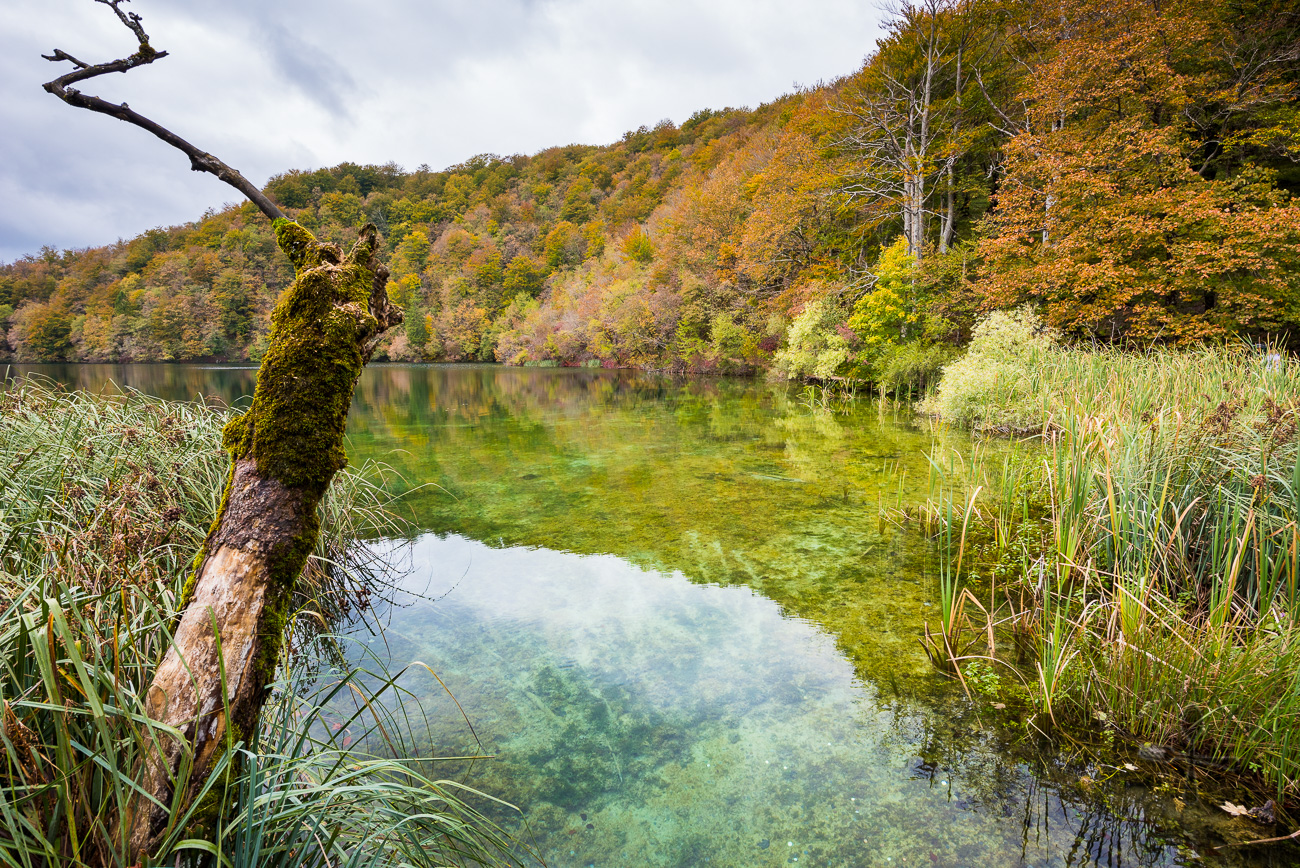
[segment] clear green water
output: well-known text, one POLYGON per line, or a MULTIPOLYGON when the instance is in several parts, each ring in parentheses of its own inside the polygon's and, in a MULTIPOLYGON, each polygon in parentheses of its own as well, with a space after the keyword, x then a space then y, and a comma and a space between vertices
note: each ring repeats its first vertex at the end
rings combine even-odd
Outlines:
MULTIPOLYGON (((923 619, 936 610, 932 550, 923 538, 878 521, 878 502, 914 502, 925 494, 930 436, 865 402, 833 413, 804 404, 798 392, 755 382, 669 378, 637 373, 464 366, 379 366, 366 370, 352 411, 351 454, 389 462, 417 489, 405 500, 422 534, 399 548, 410 600, 386 613, 386 629, 370 646, 399 665, 419 660, 436 671, 467 713, 473 732, 437 681, 417 672, 404 683, 430 724, 422 749, 449 757, 485 751, 495 759, 441 766, 440 771, 522 807, 530 845, 552 866, 936 866, 1296 864, 1294 853, 1240 849, 1212 855, 1218 836, 1252 837, 1185 786, 1118 769, 1129 755, 1071 761, 1029 734, 1021 712, 967 699, 930 669, 917 641, 923 619)), ((174 399, 212 394, 232 403, 251 391, 254 371, 174 366, 44 366, 40 372, 84 388, 100 388, 107 378, 174 399)))

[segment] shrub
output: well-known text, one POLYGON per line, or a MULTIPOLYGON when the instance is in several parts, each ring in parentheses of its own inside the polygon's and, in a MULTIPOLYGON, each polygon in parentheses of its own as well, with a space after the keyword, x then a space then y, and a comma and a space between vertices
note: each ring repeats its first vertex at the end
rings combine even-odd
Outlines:
POLYGON ((830 299, 821 298, 809 303, 790 326, 786 346, 777 352, 774 358, 774 372, 784 379, 804 379, 808 378, 827 379, 835 376, 840 367, 849 357, 848 343, 835 327, 844 321, 843 314, 830 299))
POLYGON ((1045 362, 1045 356, 1055 345, 1055 336, 1029 307, 1013 311, 993 313, 976 325, 966 355, 945 367, 934 394, 922 403, 921 410, 953 424, 977 428, 1020 428, 1040 423, 1040 414, 1034 403, 1031 375, 1035 368, 1045 362))
POLYGON ((746 354, 747 334, 743 326, 736 323, 733 314, 725 312, 715 316, 711 324, 711 354, 716 361, 717 369, 723 373, 736 373, 746 368, 746 354))
POLYGON ((880 360, 879 384, 883 389, 896 395, 904 392, 910 395, 924 396, 938 380, 945 365, 951 363, 956 353, 955 348, 944 344, 925 344, 917 342, 891 348, 880 360))

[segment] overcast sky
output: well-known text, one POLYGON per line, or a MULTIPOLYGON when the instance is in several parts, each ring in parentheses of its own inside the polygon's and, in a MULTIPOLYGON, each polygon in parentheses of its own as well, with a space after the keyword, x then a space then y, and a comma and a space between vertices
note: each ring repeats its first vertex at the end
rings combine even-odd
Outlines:
MULTIPOLYGON (((480 153, 532 153, 558 143, 612 143, 626 131, 667 117, 679 124, 697 109, 760 105, 794 88, 855 71, 874 46, 883 14, 871 0, 377 0, 365 3, 321 0, 136 0, 125 7, 142 15, 153 46, 172 55, 126 75, 104 76, 84 85, 85 92, 129 105, 234 166, 259 185, 274 173, 352 162, 441 168, 480 153)), ((90 64, 125 57, 136 45, 109 8, 87 0, 2 0, 0 15, 0 261, 10 261, 48 245, 59 249, 104 244, 155 226, 187 222, 239 195, 209 175, 189 172, 187 159, 139 129, 62 103, 39 87, 71 67, 41 59, 57 47, 90 64)))

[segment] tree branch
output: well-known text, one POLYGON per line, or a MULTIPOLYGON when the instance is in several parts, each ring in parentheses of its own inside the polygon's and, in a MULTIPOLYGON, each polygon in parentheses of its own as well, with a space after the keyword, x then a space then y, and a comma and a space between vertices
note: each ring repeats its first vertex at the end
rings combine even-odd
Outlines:
POLYGON ((86 64, 60 49, 42 57, 52 62, 68 61, 75 67, 73 71, 44 84, 43 89, 70 105, 110 116, 142 128, 188 156, 193 171, 207 172, 240 191, 270 219, 286 218, 285 213, 260 190, 237 171, 213 155, 200 149, 164 127, 130 108, 126 102, 115 104, 95 96, 83 93, 70 85, 110 73, 123 73, 167 56, 167 52, 152 49, 138 14, 124 12, 119 5, 127 0, 94 0, 110 7, 138 39, 139 49, 129 57, 96 65, 86 64))
POLYGON ((96 0, 94 1, 110 7, 125 26, 131 30, 142 45, 148 44, 148 37, 143 29, 140 16, 135 13, 124 13, 120 7, 120 2, 129 2, 129 0, 96 0))

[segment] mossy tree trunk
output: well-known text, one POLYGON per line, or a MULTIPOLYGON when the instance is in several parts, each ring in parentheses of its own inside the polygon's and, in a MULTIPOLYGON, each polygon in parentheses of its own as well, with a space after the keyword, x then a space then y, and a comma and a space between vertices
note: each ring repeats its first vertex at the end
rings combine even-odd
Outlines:
POLYGON ((179 738, 155 727, 156 750, 141 779, 141 788, 169 810, 138 796, 122 824, 133 860, 146 855, 175 816, 188 805, 225 747, 255 731, 257 719, 278 661, 294 586, 319 535, 318 507, 334 474, 344 466, 343 432, 355 385, 376 336, 402 319, 386 295, 387 269, 377 260, 375 227, 366 226, 353 250, 345 256, 337 246, 321 243, 298 224, 279 218, 274 224, 279 245, 295 264, 296 277, 273 311, 269 349, 261 365, 251 408, 226 426, 223 439, 233 461, 221 506, 185 591, 186 602, 172 645, 147 691, 146 706, 149 718, 182 734, 179 738))
POLYGON ((57 49, 46 60, 72 64, 73 70, 45 84, 43 88, 69 105, 116 118, 147 131, 188 156, 192 170, 210 173, 240 191, 272 221, 279 244, 297 271, 273 312, 269 349, 260 368, 251 408, 226 426, 223 439, 233 461, 221 505, 183 595, 181 616, 173 641, 144 697, 156 749, 140 771, 140 789, 116 827, 135 865, 145 860, 173 819, 184 815, 225 747, 252 734, 277 664, 295 585, 319 535, 318 507, 334 474, 346 464, 342 438, 355 384, 379 334, 403 319, 386 294, 388 271, 378 260, 376 228, 366 225, 351 253, 318 241, 237 171, 124 103, 113 103, 78 89, 103 75, 129 72, 169 56, 151 46, 139 15, 120 8, 126 0, 94 0, 110 8, 138 42, 138 50, 126 58, 92 65, 57 49))

